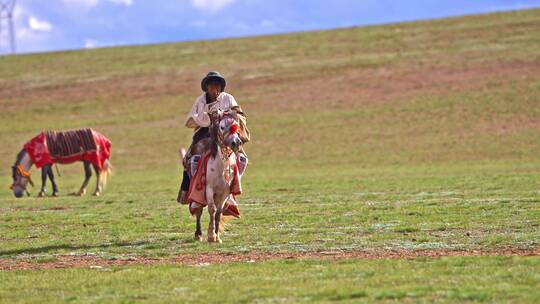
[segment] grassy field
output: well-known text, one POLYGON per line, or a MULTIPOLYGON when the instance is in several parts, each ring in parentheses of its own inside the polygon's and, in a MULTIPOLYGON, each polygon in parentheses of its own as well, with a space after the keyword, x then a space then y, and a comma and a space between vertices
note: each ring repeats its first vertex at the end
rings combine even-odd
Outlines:
MULTIPOLYGON (((0 271, 0 302, 252 302, 372 301, 377 302, 539 302, 540 260, 539 256, 496 257, 498 250, 538 250, 540 243, 540 55, 540 9, 505 13, 389 25, 274 36, 0 57, 0 185, 0 231, 0 263, 22 261, 40 265, 54 264, 66 256, 90 255, 105 260, 137 258, 167 259, 185 255, 314 254, 309 258, 202 264, 192 263, 0 271), (199 83, 208 70, 218 70, 228 77, 228 88, 248 114, 253 141, 246 146, 251 163, 243 181, 245 192, 239 199, 243 218, 229 222, 221 245, 193 242, 194 222, 186 208, 175 202, 181 171, 178 149, 189 144, 191 131, 183 127, 184 118, 200 90, 199 83), (24 143, 43 129, 60 129, 92 126, 112 139, 115 172, 103 196, 78 198, 66 195, 77 190, 83 178, 82 164, 61 166, 60 197, 35 198, 36 187, 29 198, 15 199, 10 192, 10 166, 24 143), (384 259, 386 252, 424 250, 473 253, 490 252, 492 257, 477 256, 404 259, 384 259), (378 251, 383 259, 348 258, 333 260, 316 257, 318 253, 378 251)), ((34 179, 39 180, 39 172, 33 169, 34 179)))
POLYGON ((140 266, 127 268, 63 269, 45 272, 30 272, 0 273, 0 277, 5 284, 0 293, 5 302, 13 303, 24 302, 81 302, 86 303, 105 302, 142 302, 155 303, 186 302, 223 303, 286 302, 298 303, 327 302, 403 302, 407 303, 422 302, 494 302, 516 303, 535 302, 540 296, 539 288, 532 288, 538 285, 540 266, 538 259, 524 259, 492 257, 488 258, 456 258, 404 260, 334 261, 294 260, 254 263, 233 263, 225 265, 163 266, 140 266), (24 300, 19 295, 21 288, 26 290, 24 300), (63 284, 50 284, 51 280, 63 284))

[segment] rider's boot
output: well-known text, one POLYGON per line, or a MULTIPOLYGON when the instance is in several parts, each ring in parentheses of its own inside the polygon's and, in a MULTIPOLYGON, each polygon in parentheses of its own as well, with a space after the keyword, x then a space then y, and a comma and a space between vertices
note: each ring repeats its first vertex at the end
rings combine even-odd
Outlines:
POLYGON ((183 174, 183 178, 181 186, 179 190, 177 198, 177 202, 181 204, 187 204, 187 193, 189 189, 189 185, 190 179, 188 174, 184 169, 183 174))

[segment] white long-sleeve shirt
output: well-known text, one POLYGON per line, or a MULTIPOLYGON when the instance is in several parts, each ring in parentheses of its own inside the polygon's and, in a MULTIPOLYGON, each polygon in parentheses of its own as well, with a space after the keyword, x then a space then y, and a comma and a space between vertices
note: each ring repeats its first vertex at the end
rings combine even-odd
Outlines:
POLYGON ((216 110, 227 111, 234 107, 238 105, 235 99, 230 93, 222 92, 218 97, 216 101, 207 105, 206 100, 206 93, 204 93, 197 98, 194 103, 191 111, 188 115, 186 119, 185 126, 189 128, 195 128, 206 127, 210 126, 210 118, 208 113, 216 110))

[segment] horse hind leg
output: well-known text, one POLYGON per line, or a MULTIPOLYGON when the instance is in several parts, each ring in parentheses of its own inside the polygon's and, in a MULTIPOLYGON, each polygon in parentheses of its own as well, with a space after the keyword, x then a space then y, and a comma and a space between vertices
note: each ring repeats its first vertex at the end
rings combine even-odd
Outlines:
POLYGON ((47 169, 47 174, 50 180, 51 180, 52 188, 53 186, 53 191, 52 195, 54 196, 58 196, 59 193, 57 185, 55 181, 54 174, 53 175, 52 165, 49 165, 47 169))
POLYGON ((83 164, 84 166, 85 178, 82 185, 81 185, 80 189, 77 193, 78 196, 82 196, 86 193, 86 189, 90 179, 92 175, 92 172, 90 167, 90 163, 86 161, 84 161, 83 164))
POLYGON ((202 241, 201 219, 201 217, 203 212, 203 208, 202 207, 197 209, 195 214, 196 216, 196 228, 195 235, 194 237, 195 241, 202 241))

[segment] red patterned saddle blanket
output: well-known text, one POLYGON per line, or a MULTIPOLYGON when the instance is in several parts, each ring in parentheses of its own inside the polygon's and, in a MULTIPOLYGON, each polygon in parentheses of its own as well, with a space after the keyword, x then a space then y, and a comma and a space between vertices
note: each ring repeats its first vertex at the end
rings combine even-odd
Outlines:
POLYGON ((79 130, 61 131, 46 131, 42 132, 33 138, 24 145, 25 150, 29 155, 36 167, 40 168, 45 165, 56 163, 66 164, 78 161, 86 161, 90 162, 100 170, 104 168, 105 162, 110 158, 111 152, 111 141, 106 137, 98 132, 91 129, 77 129, 79 130))
MULTIPOLYGON (((190 211, 193 216, 195 213, 196 209, 207 207, 206 192, 206 166, 211 155, 209 150, 202 157, 197 166, 196 174, 191 179, 188 195, 188 199, 190 211)), ((238 171, 238 167, 235 165, 233 176, 233 180, 230 191, 231 194, 224 205, 223 215, 228 216, 240 217, 240 211, 237 203, 235 197, 242 193, 241 180, 238 171)))

